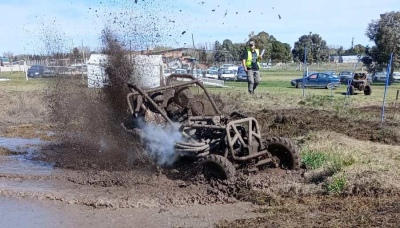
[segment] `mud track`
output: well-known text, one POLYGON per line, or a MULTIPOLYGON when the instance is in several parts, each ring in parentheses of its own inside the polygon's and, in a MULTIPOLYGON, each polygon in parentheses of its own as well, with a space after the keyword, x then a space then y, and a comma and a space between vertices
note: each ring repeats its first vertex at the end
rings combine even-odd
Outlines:
POLYGON ((280 136, 292 138, 306 135, 313 131, 315 132, 328 130, 348 135, 349 137, 361 140, 376 142, 394 145, 400 145, 400 133, 398 129, 400 128, 400 123, 390 118, 400 111, 394 108, 386 108, 386 115, 387 117, 383 125, 380 121, 381 107, 373 106, 351 110, 354 112, 353 116, 349 114, 343 115, 338 113, 321 110, 315 110, 307 108, 295 109, 273 110, 264 110, 260 112, 251 112, 247 115, 253 116, 259 121, 263 134, 273 136, 280 136))
MULTIPOLYGON (((19 156, 32 161, 40 167, 43 161, 53 167, 44 171, 31 170, 23 172, 18 168, 11 172, 7 169, 0 170, 0 195, 6 196, 42 199, 98 208, 149 208, 170 210, 174 207, 212 205, 216 208, 225 204, 241 205, 242 210, 253 211, 249 214, 238 211, 236 216, 230 217, 223 213, 213 221, 222 220, 217 223, 217 227, 236 227, 295 226, 300 224, 312 226, 393 226, 399 223, 398 216, 399 194, 398 189, 393 191, 381 190, 380 186, 366 187, 364 191, 353 194, 344 199, 345 196, 336 196, 325 197, 326 192, 323 186, 308 182, 304 175, 307 170, 301 170, 293 172, 277 169, 270 169, 258 174, 239 173, 235 182, 230 182, 215 180, 207 181, 197 170, 194 165, 180 164, 174 167, 162 168, 149 161, 131 162, 126 152, 99 153, 99 147, 82 142, 47 144, 34 153, 14 153, 7 150, 3 156, 19 156), (243 206, 242 202, 250 202, 243 206), (254 204, 262 206, 254 208, 254 204)), ((399 123, 389 118, 383 125, 379 122, 380 107, 368 107, 355 110, 357 118, 335 112, 307 109, 264 110, 245 113, 255 117, 259 122, 265 136, 280 136, 292 138, 301 138, 312 132, 328 130, 344 134, 352 138, 392 145, 400 145, 399 123), (360 118, 366 109, 373 118, 360 118)), ((19 135, 25 137, 33 136, 37 137, 41 134, 34 125, 3 127, 3 136, 15 137, 19 135)), ((53 126, 41 127, 43 139, 51 139, 45 131, 51 131, 53 126)), ((388 117, 398 110, 387 109, 388 117)))

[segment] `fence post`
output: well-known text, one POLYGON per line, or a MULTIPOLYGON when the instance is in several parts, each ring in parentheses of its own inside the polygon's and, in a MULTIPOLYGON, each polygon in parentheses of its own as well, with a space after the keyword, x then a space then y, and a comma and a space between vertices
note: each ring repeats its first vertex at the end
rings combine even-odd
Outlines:
POLYGON ((400 90, 397 90, 396 96, 396 100, 398 100, 399 96, 400 90))
POLYGON ((24 68, 26 81, 28 81, 28 73, 27 66, 27 62, 28 61, 24 60, 24 68))

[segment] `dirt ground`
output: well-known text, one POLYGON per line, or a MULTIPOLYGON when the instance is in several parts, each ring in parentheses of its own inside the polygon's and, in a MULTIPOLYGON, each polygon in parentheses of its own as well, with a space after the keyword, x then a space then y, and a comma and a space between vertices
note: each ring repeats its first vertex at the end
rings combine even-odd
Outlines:
MULTIPOLYGON (((101 210, 111 210, 117 217, 131 212, 130 220, 136 221, 151 210, 166 215, 170 213, 175 215, 172 222, 166 223, 167 218, 160 215, 156 223, 145 221, 147 227, 157 227, 165 225, 172 227, 280 227, 284 226, 299 227, 334 227, 353 226, 374 227, 378 226, 395 227, 399 224, 400 203, 399 178, 394 175, 394 184, 388 186, 382 179, 379 172, 365 170, 356 172, 356 179, 367 180, 361 183, 349 183, 342 194, 332 194, 326 190, 326 182, 311 181, 309 177, 314 171, 303 165, 300 171, 287 171, 279 169, 270 169, 255 174, 239 173, 235 181, 206 180, 193 165, 187 165, 183 162, 173 167, 163 168, 143 157, 139 158, 135 155, 143 150, 140 139, 129 135, 120 135, 118 140, 127 139, 133 150, 120 150, 111 143, 105 143, 110 146, 102 153, 102 145, 85 136, 77 127, 67 128, 61 123, 33 117, 31 121, 10 122, 2 124, 0 138, 39 138, 45 141, 55 141, 68 138, 69 140, 41 145, 39 149, 28 153, 26 148, 2 149, 0 153, 0 195, 9 197, 35 199, 43 201, 53 201, 101 210), (68 129, 69 134, 60 136, 61 130, 68 129), (21 158, 31 163, 22 167, 21 158), (201 212, 205 210, 214 211, 213 215, 201 212), (79 130, 71 133, 72 129, 79 130)), ((375 106, 353 109, 350 114, 311 108, 273 109, 251 110, 245 114, 255 117, 259 122, 265 136, 279 136, 291 138, 302 148, 309 142, 310 135, 330 131, 329 135, 339 134, 337 142, 344 145, 347 141, 370 145, 377 145, 394 149, 394 161, 398 162, 400 141, 399 123, 395 117, 398 111, 394 108, 387 108, 387 118, 384 124, 379 123, 380 108, 375 106)), ((120 221, 113 225, 125 224, 120 221)))

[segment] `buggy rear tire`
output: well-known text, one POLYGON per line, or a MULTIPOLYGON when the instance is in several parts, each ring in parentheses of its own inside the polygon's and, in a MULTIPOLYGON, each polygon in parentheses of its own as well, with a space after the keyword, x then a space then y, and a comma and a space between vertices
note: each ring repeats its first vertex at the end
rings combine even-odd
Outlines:
POLYGON ((272 155, 278 159, 280 164, 279 164, 281 168, 292 170, 295 170, 300 168, 300 156, 297 148, 292 141, 286 138, 278 137, 273 137, 266 140, 265 143, 267 149, 272 155))
POLYGON ((371 86, 370 85, 366 85, 364 89, 364 94, 367 95, 371 95, 372 91, 371 86))
POLYGON ((209 179, 213 177, 219 179, 223 180, 227 180, 232 178, 236 175, 236 170, 232 163, 226 158, 220 155, 211 154, 213 155, 208 155, 201 159, 200 164, 203 170, 203 173, 206 178, 209 179))

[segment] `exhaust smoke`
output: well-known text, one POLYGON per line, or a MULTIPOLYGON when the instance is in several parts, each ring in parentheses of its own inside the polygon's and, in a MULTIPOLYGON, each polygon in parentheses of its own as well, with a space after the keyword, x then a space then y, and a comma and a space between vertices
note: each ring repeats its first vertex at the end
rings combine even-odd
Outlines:
POLYGON ((177 131, 175 126, 150 123, 146 123, 144 120, 139 120, 138 124, 142 131, 141 137, 146 146, 146 152, 149 157, 155 161, 158 165, 163 166, 169 166, 173 164, 176 160, 177 156, 174 149, 176 142, 180 142, 183 138, 181 132, 177 131))

